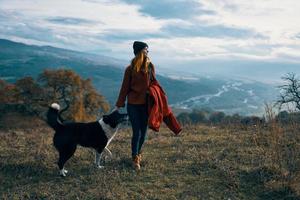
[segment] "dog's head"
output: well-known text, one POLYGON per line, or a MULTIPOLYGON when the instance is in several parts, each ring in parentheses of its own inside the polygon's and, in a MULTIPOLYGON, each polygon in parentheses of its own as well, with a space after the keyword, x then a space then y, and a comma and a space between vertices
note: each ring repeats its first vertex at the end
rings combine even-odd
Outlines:
POLYGON ((118 124, 119 124, 127 120, 128 118, 128 114, 122 114, 118 112, 120 111, 116 110, 111 113, 107 115, 103 115, 103 119, 104 123, 108 124, 111 128, 116 128, 118 124))

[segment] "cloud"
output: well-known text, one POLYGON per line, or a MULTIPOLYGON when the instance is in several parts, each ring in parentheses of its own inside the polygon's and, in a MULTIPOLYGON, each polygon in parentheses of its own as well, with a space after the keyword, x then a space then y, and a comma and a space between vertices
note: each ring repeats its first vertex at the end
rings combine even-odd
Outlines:
POLYGON ((242 28, 249 28, 261 34, 268 36, 272 40, 279 40, 289 38, 289 36, 299 32, 300 28, 300 24, 296 22, 300 17, 299 8, 300 10, 300 2, 292 0, 287 0, 283 3, 282 1, 278 0, 260 1, 232 0, 203 0, 202 3, 205 8, 214 11, 215 15, 203 16, 199 16, 199 18, 211 24, 221 24, 227 26, 234 26, 242 28))
MULTIPOLYGON (((150 49, 153 48, 157 51, 152 52, 159 61, 163 61, 165 57, 166 58, 172 58, 173 62, 184 61, 197 61, 210 59, 215 60, 234 60, 238 59, 253 60, 264 60, 269 61, 278 59, 288 61, 288 59, 286 59, 282 56, 279 57, 279 53, 273 53, 281 46, 277 45, 270 45, 265 39, 261 38, 254 39, 252 38, 247 39, 225 38, 195 37, 191 38, 177 37, 176 38, 158 39, 152 39, 148 41, 151 45, 150 49)), ((293 63, 295 60, 293 58, 293 63)))
POLYGON ((84 18, 67 17, 51 17, 46 20, 53 23, 54 23, 66 25, 81 25, 83 24, 90 25, 98 23, 100 23, 105 24, 102 22, 97 22, 92 20, 82 19, 84 18))
MULTIPOLYGON (((40 26, 47 26, 52 27, 53 21, 57 26, 59 21, 63 26, 63 22, 68 22, 73 25, 77 25, 77 27, 86 25, 88 24, 82 22, 94 22, 96 23, 91 23, 87 26, 88 30, 86 31, 97 32, 103 32, 108 29, 113 29, 140 32, 144 31, 155 32, 162 26, 162 22, 155 20, 149 16, 143 16, 138 10, 137 6, 117 2, 115 3, 93 3, 86 1, 76 0, 70 1, 66 0, 58 1, 57 0, 51 1, 35 1, 31 0, 24 2, 16 0, 4 0, 0 2, 0 6, 2 10, 12 11, 21 14, 27 18, 29 18, 34 22, 46 22, 46 24, 41 23, 40 26)), ((22 18, 21 21, 26 20, 22 18)))
POLYGON ((149 0, 124 0, 122 1, 130 4, 139 5, 139 10, 143 13, 150 16, 161 19, 172 19, 176 18, 185 20, 202 14, 213 14, 213 11, 203 9, 201 3, 195 0, 183 1, 185 0, 161 0, 157 1, 149 0))
POLYGON ((131 47, 134 40, 142 40, 148 43, 150 48, 150 55, 159 62, 166 63, 172 63, 174 59, 178 61, 213 59, 227 59, 282 60, 292 62, 300 62, 300 55, 295 52, 300 52, 300 25, 297 21, 300 17, 300 3, 293 0, 287 0, 283 2, 279 0, 271 0, 265 1, 255 0, 250 2, 245 0, 162 0, 158 1, 146 0, 64 0, 42 1, 29 0, 25 2, 20 0, 0 0, 0 37, 28 42, 34 44, 46 44, 59 47, 83 51, 98 52, 109 56, 126 59, 132 56, 132 51, 131 47))
MULTIPOLYGON (((154 34, 158 32, 165 22, 157 21, 153 18, 149 16, 145 16, 139 13, 137 6, 112 1, 104 3, 99 1, 90 2, 77 0, 71 1, 26 1, 26 4, 16 0, 5 0, 0 2, 0 27, 1 25, 0 34, 5 38, 22 38, 27 41, 43 41, 64 48, 85 51, 93 50, 100 47, 104 49, 114 47, 113 42, 119 42, 119 40, 113 41, 114 37, 122 38, 122 33, 143 35, 143 33, 154 34), (106 41, 107 38, 112 38, 110 41, 106 41)), ((129 43, 124 39, 124 37, 122 43, 129 43)))
POLYGON ((187 26, 168 25, 163 27, 162 30, 164 32, 170 36, 181 37, 200 37, 221 38, 225 38, 229 37, 236 38, 250 38, 248 37, 257 38, 264 38, 266 37, 260 34, 259 34, 252 30, 248 29, 243 29, 236 27, 237 28, 232 27, 228 27, 221 25, 199 25, 198 23, 194 23, 194 24, 187 26))

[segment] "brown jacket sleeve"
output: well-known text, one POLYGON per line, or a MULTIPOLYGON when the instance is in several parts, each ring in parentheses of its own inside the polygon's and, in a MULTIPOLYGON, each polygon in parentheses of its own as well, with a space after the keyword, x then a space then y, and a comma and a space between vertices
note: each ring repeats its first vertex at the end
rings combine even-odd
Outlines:
POLYGON ((128 93, 130 89, 130 81, 131 71, 130 67, 127 67, 125 71, 122 84, 119 94, 119 96, 115 105, 118 107, 124 107, 125 105, 126 98, 128 93))

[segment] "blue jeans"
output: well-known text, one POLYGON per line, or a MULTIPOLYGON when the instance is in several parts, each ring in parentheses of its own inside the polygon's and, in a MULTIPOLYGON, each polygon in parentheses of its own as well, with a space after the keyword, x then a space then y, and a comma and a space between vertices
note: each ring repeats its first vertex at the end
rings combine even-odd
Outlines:
POLYGON ((146 138, 147 129, 148 127, 148 119, 147 104, 138 105, 132 104, 127 104, 127 112, 129 116, 129 119, 131 123, 133 135, 132 136, 131 144, 132 152, 132 156, 134 156, 140 153, 144 142, 146 138))

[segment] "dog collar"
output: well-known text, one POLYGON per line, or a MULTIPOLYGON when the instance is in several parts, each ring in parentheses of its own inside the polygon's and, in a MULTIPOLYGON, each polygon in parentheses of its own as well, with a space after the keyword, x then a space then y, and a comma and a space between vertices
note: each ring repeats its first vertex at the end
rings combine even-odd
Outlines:
POLYGON ((99 123, 104 131, 106 136, 109 138, 111 138, 113 135, 117 130, 117 128, 113 128, 111 127, 103 121, 103 119, 99 120, 99 123))

